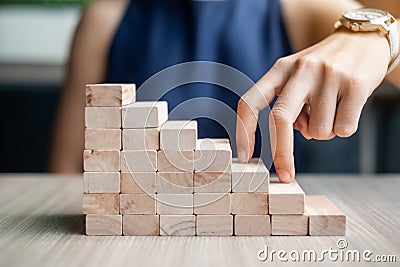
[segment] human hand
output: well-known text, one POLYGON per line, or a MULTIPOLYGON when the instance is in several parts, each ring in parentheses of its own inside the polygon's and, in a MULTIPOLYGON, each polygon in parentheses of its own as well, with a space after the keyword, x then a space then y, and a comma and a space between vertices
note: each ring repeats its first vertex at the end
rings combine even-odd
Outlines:
POLYGON ((279 59, 275 64, 256 84, 243 95, 238 104, 238 112, 236 137, 239 162, 246 162, 251 158, 254 151, 255 133, 257 125, 258 113, 273 101, 274 97, 278 96, 269 116, 269 120, 272 152, 275 168, 281 182, 289 182, 294 179, 295 171, 293 152, 293 129, 299 130, 306 139, 329 140, 335 136, 348 137, 356 132, 362 108, 371 94, 384 79, 390 59, 390 51, 388 42, 385 37, 376 32, 366 33, 354 33, 342 30, 334 33, 315 45, 290 56, 279 59))

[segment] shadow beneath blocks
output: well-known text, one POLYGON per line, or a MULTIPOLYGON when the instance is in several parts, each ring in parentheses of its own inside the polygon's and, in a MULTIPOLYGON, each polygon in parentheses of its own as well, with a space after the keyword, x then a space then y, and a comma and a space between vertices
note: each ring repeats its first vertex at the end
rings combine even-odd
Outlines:
POLYGON ((0 236, 4 234, 15 232, 19 232, 24 233, 31 235, 40 234, 46 235, 59 234, 77 234, 82 235, 85 231, 84 215, 79 214, 73 215, 61 215, 56 214, 52 215, 36 215, 26 216, 22 215, 0 216, 0 221, 2 221, 2 228, 6 230, 0 234, 0 236))

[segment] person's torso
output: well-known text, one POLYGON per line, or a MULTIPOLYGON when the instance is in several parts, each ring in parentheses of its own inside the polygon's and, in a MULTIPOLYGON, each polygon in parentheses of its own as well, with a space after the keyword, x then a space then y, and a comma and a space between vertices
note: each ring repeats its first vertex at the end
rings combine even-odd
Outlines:
MULTIPOLYGON (((233 67, 247 75, 251 80, 256 81, 264 75, 279 57, 288 55, 291 51, 285 28, 282 19, 280 0, 236 0, 214 1, 200 0, 196 1, 186 0, 132 0, 128 6, 113 39, 109 55, 107 82, 113 82, 136 83, 138 87, 157 72, 180 63, 192 61, 207 61, 220 63, 233 67)), ((162 100, 168 101, 170 112, 179 105, 195 98, 208 98, 218 100, 235 110, 239 97, 236 93, 217 85, 202 83, 193 83, 180 86, 166 93, 158 86, 138 93, 138 100, 159 100, 151 98, 158 94, 162 100)), ((220 111, 218 107, 213 107, 215 101, 200 103, 191 106, 198 110, 199 137, 226 137, 226 131, 212 118, 204 118, 220 111)), ((173 114, 172 118, 182 118, 181 114, 173 114)))

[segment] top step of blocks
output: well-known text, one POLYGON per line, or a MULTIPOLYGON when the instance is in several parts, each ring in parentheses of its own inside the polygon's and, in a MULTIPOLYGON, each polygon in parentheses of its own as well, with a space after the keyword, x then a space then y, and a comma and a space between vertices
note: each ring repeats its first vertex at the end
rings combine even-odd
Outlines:
POLYGON ((197 121, 183 121, 177 120, 175 121, 168 121, 161 127, 160 136, 160 148, 163 150, 196 150, 197 132, 197 121))
POLYGON ((136 101, 136 88, 135 84, 87 84, 86 87, 86 107, 120 107, 128 105, 136 101))

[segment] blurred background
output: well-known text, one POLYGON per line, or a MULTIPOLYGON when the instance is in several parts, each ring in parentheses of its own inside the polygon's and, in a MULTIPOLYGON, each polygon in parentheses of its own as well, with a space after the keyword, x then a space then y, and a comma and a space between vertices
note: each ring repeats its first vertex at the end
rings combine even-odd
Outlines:
MULTIPOLYGON (((73 34, 83 8, 91 0, 0 0, 0 113, 2 124, 0 135, 1 152, 0 157, 0 172, 46 172, 48 152, 63 81, 65 67, 73 34)), ((330 141, 307 141, 299 136, 296 140, 296 145, 301 154, 296 152, 296 160, 301 172, 342 172, 351 173, 400 172, 400 91, 387 84, 383 84, 373 95, 364 109, 358 132, 353 137, 346 139, 336 138, 330 141)))

